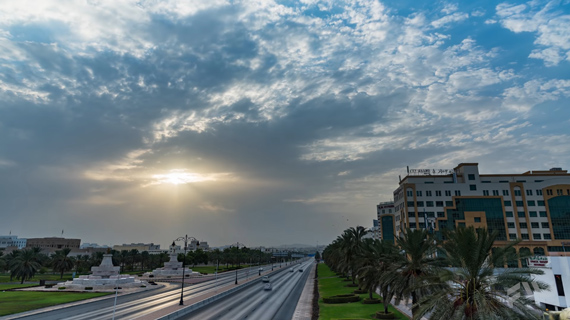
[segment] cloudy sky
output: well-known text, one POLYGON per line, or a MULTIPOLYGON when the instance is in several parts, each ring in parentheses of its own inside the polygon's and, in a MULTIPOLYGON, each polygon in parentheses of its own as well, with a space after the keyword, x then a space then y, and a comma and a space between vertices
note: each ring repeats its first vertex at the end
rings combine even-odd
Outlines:
POLYGON ((248 246, 328 242, 349 225, 371 226, 377 202, 389 200, 407 166, 418 168, 452 168, 460 162, 479 162, 482 173, 516 173, 559 166, 570 170, 570 1, 457 1, 291 0, 123 1, 3 0, 0 5, 0 234, 14 233, 22 237, 64 236, 102 244, 141 242, 167 243, 185 233, 218 246, 238 241, 248 246))

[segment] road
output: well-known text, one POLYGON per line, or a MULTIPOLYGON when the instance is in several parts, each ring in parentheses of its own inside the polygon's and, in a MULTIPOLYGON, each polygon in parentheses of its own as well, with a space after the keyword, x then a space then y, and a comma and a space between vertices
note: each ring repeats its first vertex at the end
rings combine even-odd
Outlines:
POLYGON ((313 259, 303 262, 299 265, 294 265, 286 270, 273 274, 270 278, 272 286, 272 291, 266 291, 263 289, 264 285, 261 281, 239 291, 232 295, 208 305, 181 319, 204 320, 235 320, 252 319, 275 320, 291 320, 305 283, 310 273, 310 268, 313 267, 313 259), (301 266, 304 272, 297 272, 301 266), (289 271, 294 268, 294 272, 289 271))
MULTIPOLYGON (((180 284, 169 284, 164 288, 133 294, 117 297, 117 305, 115 315, 115 319, 133 319, 173 304, 178 304, 180 297, 180 284)), ((40 314, 19 317, 16 319, 30 319, 53 320, 59 319, 74 320, 82 320, 95 319, 99 320, 112 319, 113 315, 113 307, 114 299, 104 299, 104 300, 83 304, 76 306, 44 312, 40 314)), ((186 284, 184 288, 184 297, 185 299, 216 290, 218 287, 235 282, 235 272, 227 272, 219 275, 217 281, 210 281, 192 285, 186 284)), ((238 272, 238 279, 245 279, 250 275, 256 275, 258 267, 252 267, 247 269, 243 269, 238 272)), ((270 266, 264 266, 265 270, 272 267, 270 266)))

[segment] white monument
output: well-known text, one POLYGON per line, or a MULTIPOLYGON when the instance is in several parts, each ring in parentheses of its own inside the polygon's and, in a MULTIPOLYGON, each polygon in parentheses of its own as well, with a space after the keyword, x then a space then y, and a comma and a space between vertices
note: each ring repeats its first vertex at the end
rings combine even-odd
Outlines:
POLYGON ((82 287, 93 287, 93 290, 102 289, 113 288, 119 285, 122 287, 138 287, 147 285, 146 281, 141 281, 131 275, 120 275, 120 266, 114 266, 112 262, 112 254, 104 254, 100 266, 91 268, 92 274, 90 275, 83 275, 70 281, 66 281, 65 283, 58 283, 58 287, 65 287, 68 289, 79 289, 82 287))
POLYGON ((194 272, 187 267, 183 267, 183 262, 179 262, 177 258, 176 250, 176 246, 174 242, 171 244, 169 252, 170 260, 164 263, 164 267, 155 269, 151 272, 145 273, 144 276, 147 277, 151 275, 158 278, 171 277, 171 278, 180 277, 184 274, 185 277, 190 277, 201 276, 200 272, 194 272))

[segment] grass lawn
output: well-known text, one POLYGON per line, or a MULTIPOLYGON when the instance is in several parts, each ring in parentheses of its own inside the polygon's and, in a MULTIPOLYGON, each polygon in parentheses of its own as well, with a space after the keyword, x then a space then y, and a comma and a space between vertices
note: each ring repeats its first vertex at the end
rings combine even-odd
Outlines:
MULTIPOLYGON (((49 281, 60 281, 62 282, 68 280, 72 280, 72 274, 70 273, 64 273, 63 278, 64 279, 60 279, 60 275, 58 274, 43 274, 43 275, 36 273, 35 277, 30 280, 26 280, 26 282, 35 282, 39 283, 39 280, 42 279, 49 281)), ((10 281, 10 277, 9 274, 0 274, 0 283, 5 282, 18 282, 15 278, 10 281)))
POLYGON ((35 284, 21 284, 17 283, 19 284, 0 284, 0 291, 11 289, 29 287, 37 285, 35 284))
MULTIPOLYGON (((319 292, 320 296, 319 303, 320 311, 319 320, 346 319, 352 319, 356 318, 363 319, 374 319, 373 316, 377 311, 382 311, 384 308, 383 304, 377 304, 367 305, 360 302, 337 304, 324 304, 321 298, 335 295, 352 293, 356 288, 345 287, 345 285, 352 282, 344 282, 344 278, 340 278, 330 270, 326 264, 318 264, 319 284, 319 292)), ((403 315, 390 305, 389 310, 397 315, 399 319, 409 319, 403 315)), ((361 299, 368 298, 368 294, 360 294, 361 299)), ((375 299, 380 297, 376 294, 374 294, 375 299)))
POLYGON ((13 291, 0 292, 0 312, 0 316, 22 312, 50 306, 82 300, 106 295, 111 293, 79 293, 57 292, 35 292, 13 291))

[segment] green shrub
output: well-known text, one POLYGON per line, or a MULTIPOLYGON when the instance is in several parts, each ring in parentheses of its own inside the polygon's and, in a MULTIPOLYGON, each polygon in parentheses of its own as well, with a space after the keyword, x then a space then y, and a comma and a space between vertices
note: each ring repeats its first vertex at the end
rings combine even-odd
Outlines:
POLYGON ((93 287, 85 287, 85 290, 93 290, 93 287))
POLYGON ((53 284, 49 284, 45 285, 45 288, 52 288, 53 286, 53 284))
POLYGON ((139 286, 142 288, 146 288, 146 286, 144 285, 139 286))
POLYGON ((374 298, 372 299, 366 298, 361 302, 364 304, 377 304, 381 303, 381 299, 374 298))
POLYGON ((381 312, 377 312, 375 316, 376 319, 397 319, 396 315, 394 313, 390 312, 389 311, 386 315, 384 312, 380 311, 381 312))
POLYGON ((332 304, 343 303, 347 303, 360 301, 362 299, 358 296, 353 294, 349 295, 340 295, 328 297, 323 297, 323 302, 326 303, 332 304))
POLYGON ((58 290, 62 290, 66 289, 66 287, 58 287, 58 290))
POLYGON ((350 283, 350 284, 345 285, 345 287, 358 287, 358 284, 354 284, 350 283))
POLYGON ((369 292, 366 290, 361 289, 358 289, 353 291, 355 294, 364 294, 369 292))

